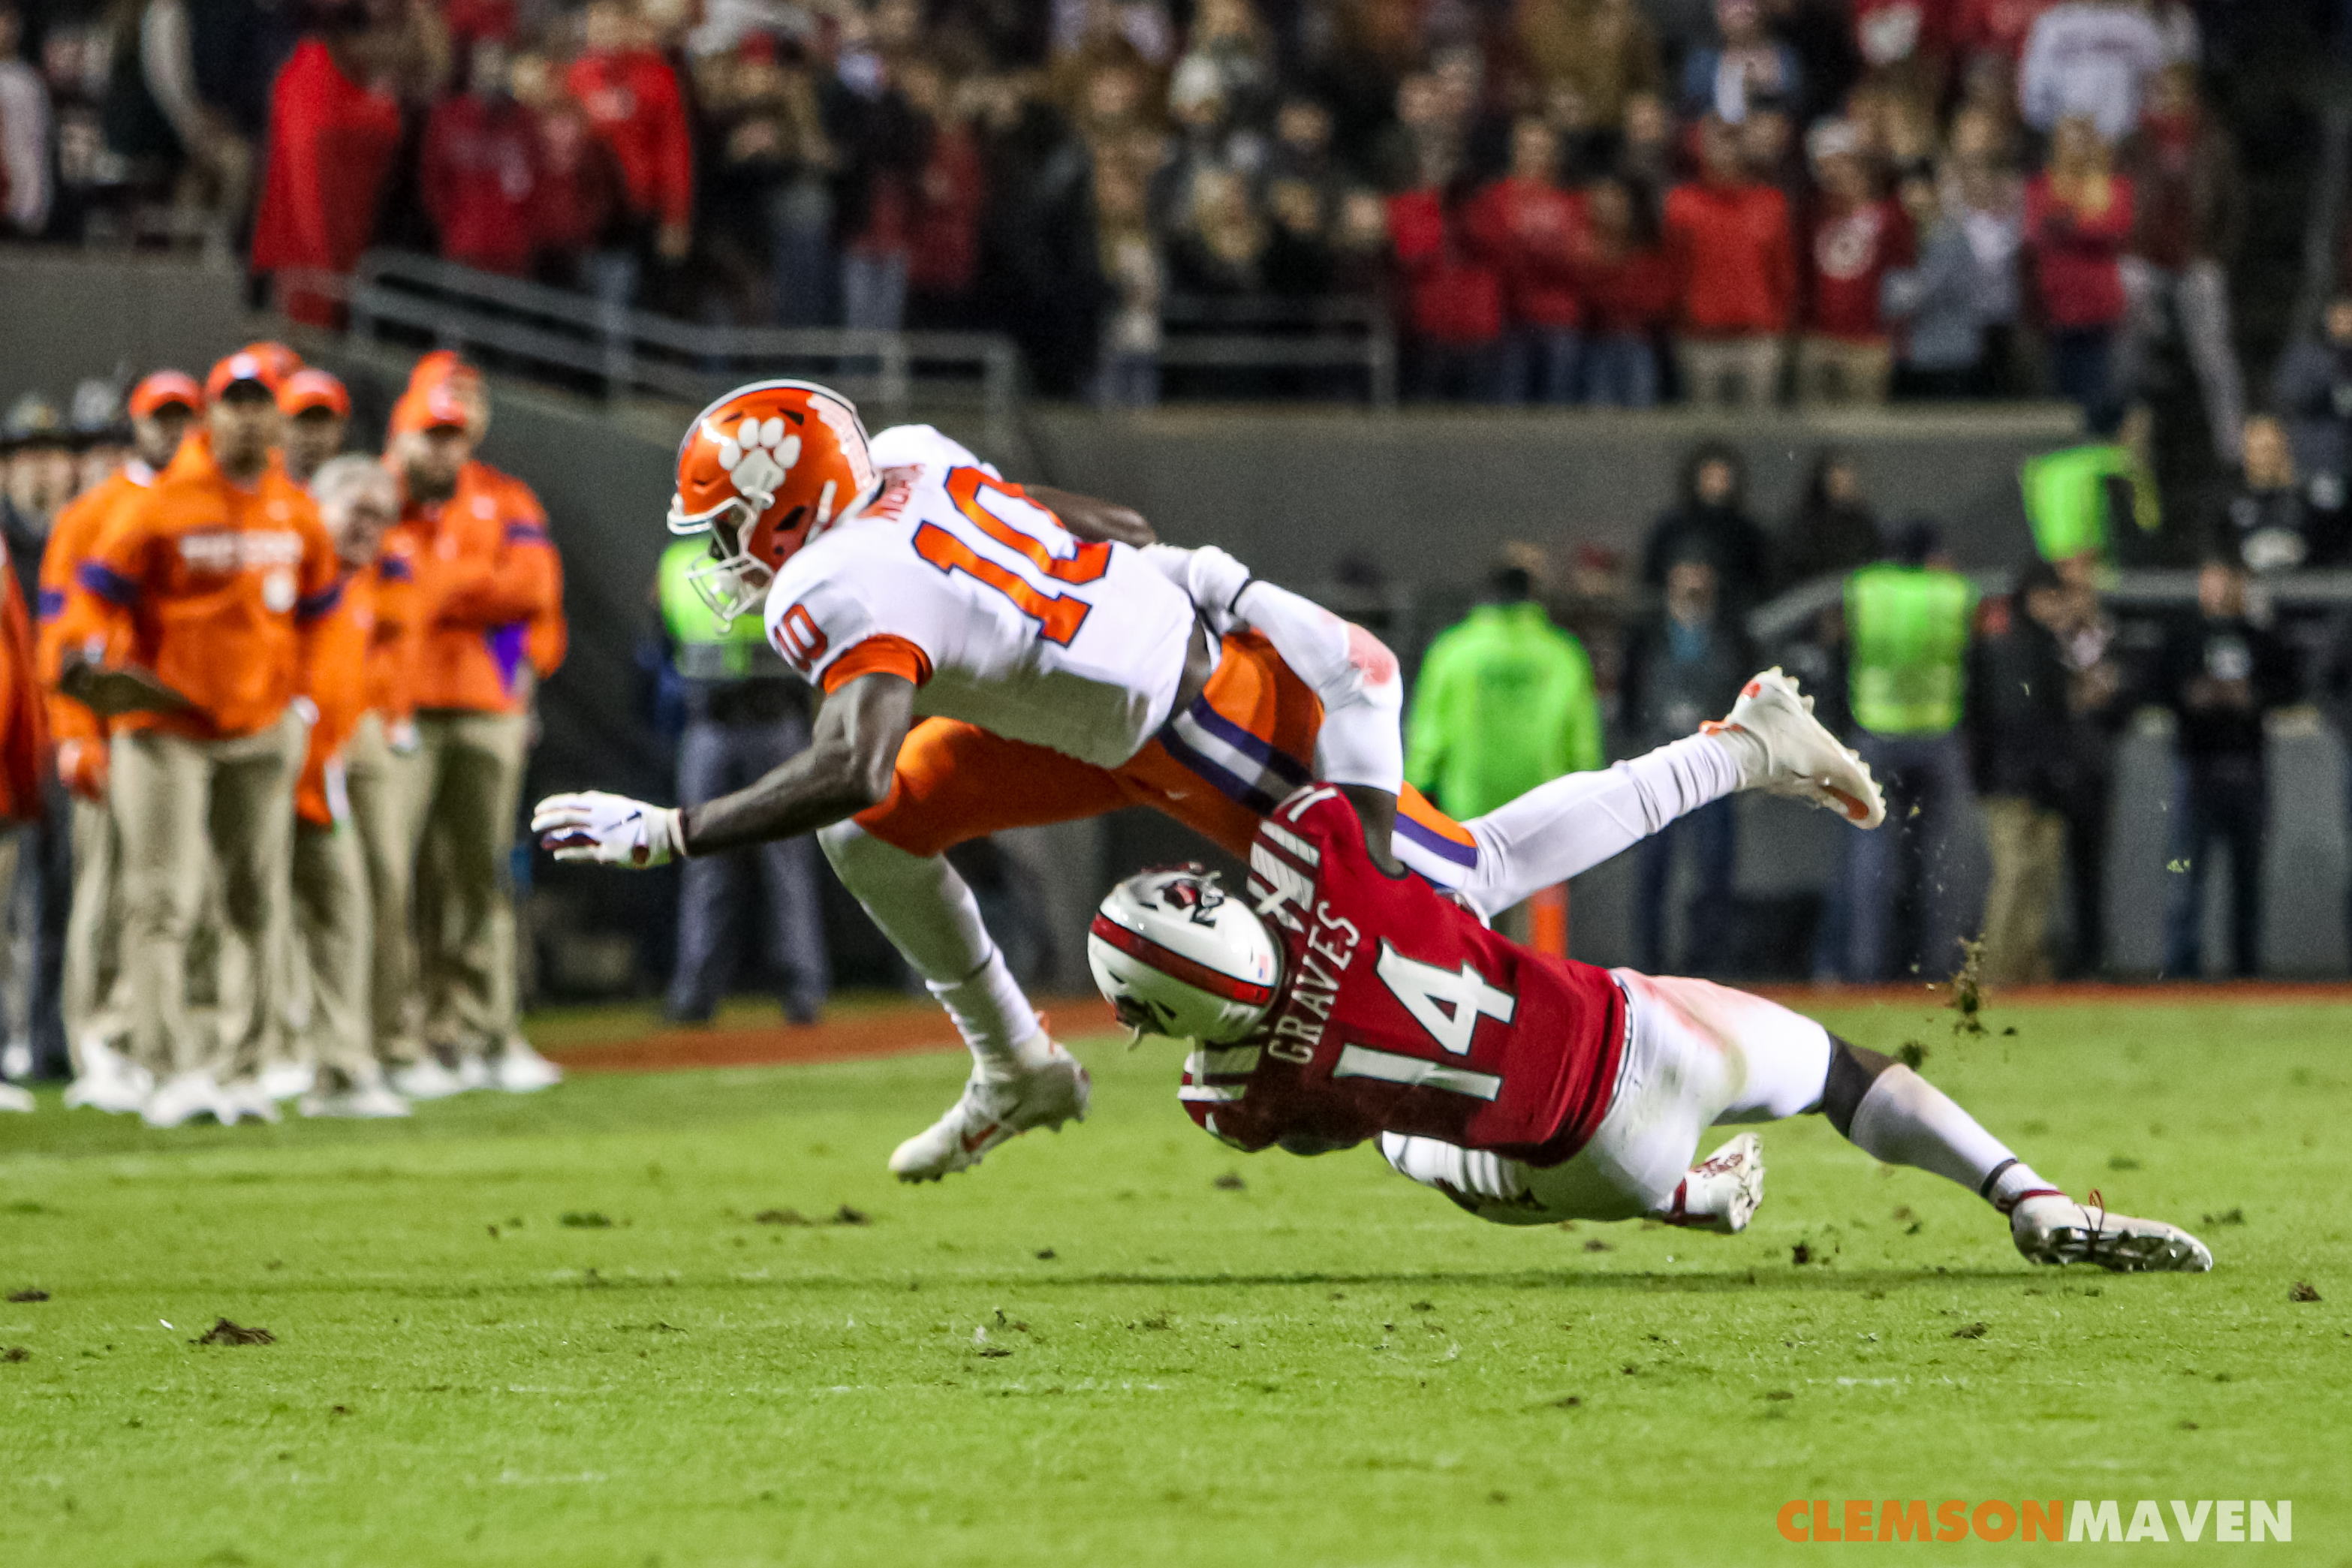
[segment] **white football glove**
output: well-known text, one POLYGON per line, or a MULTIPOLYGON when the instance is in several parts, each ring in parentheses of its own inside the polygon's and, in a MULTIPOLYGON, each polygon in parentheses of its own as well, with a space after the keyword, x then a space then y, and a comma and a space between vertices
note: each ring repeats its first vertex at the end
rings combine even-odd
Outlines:
POLYGON ((1192 599, 1215 635, 1223 638, 1246 619, 1239 612, 1235 601, 1253 580, 1248 568, 1217 546, 1189 549, 1155 543, 1141 549, 1145 559, 1192 599))
POLYGON ((649 869, 684 856, 681 814, 676 808, 662 808, 600 790, 550 796, 536 806, 530 827, 543 848, 552 851, 559 861, 612 864, 630 869, 649 869))

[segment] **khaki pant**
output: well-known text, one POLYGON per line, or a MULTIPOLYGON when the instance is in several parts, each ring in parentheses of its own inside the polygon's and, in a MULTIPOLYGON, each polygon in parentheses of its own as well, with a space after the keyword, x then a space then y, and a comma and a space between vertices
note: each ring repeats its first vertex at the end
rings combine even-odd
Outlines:
POLYGON ((416 825, 415 930, 426 1041, 468 1053, 489 1053, 501 1049, 517 1030, 516 928, 510 862, 528 736, 527 716, 435 709, 416 716, 420 740, 410 798, 416 825))
POLYGON ((2065 853, 2065 821, 2061 814, 2020 797, 1986 797, 1980 803, 1990 852, 1991 872, 1987 898, 1980 972, 1985 981, 2000 986, 2048 981, 2052 973, 2046 938, 2049 913, 2059 886, 2065 853))
POLYGON ((387 743, 382 719, 373 712, 363 716, 344 751, 347 787, 357 842, 366 878, 371 970, 368 989, 373 1055, 390 1067, 414 1062, 422 1055, 412 903, 417 829, 412 796, 418 782, 416 758, 396 755, 387 743))
POLYGON ((78 1075, 87 1069, 81 1054, 91 1039, 116 1047, 128 1026, 119 991, 121 920, 119 831, 110 805, 76 798, 73 802, 71 826, 74 879, 61 988, 63 1020, 78 1075))
POLYGON ((278 950, 288 922, 292 794, 308 733, 302 720, 290 712, 270 727, 247 737, 203 742, 150 730, 120 735, 112 741, 111 794, 121 849, 122 972, 131 1021, 131 1048, 134 1059, 160 1077, 207 1068, 225 1081, 255 1072, 277 1014, 278 966, 251 958, 278 950), (198 1029, 190 1009, 187 948, 217 865, 225 950, 238 945, 247 957, 241 984, 222 986, 222 1015, 216 1034, 198 1029))
POLYGON ((1799 342, 1796 358, 1796 392, 1799 407, 1811 408, 1848 404, 1882 405, 1886 400, 1892 363, 1892 347, 1886 342, 1858 342, 1825 337, 1807 337, 1799 342))
POLYGON ((345 1088, 363 1078, 375 1059, 370 1030, 371 917, 368 873, 357 830, 348 822, 329 829, 297 820, 294 831, 291 883, 296 944, 308 981, 307 1055, 323 1073, 338 1076, 345 1088))
POLYGON ((1783 356, 1782 340, 1770 333, 1724 339, 1677 338, 1675 347, 1685 402, 1694 407, 1766 412, 1777 404, 1783 356))

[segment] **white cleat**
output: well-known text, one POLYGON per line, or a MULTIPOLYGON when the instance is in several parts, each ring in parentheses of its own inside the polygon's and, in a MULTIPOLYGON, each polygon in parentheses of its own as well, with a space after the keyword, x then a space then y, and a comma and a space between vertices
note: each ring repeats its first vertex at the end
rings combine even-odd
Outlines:
POLYGON ((1090 1099, 1090 1079, 1084 1067, 1059 1044, 1048 1040, 1045 1061, 1034 1067, 1013 1069, 1015 1075, 1003 1080, 988 1078, 977 1066, 958 1103, 930 1128, 899 1145, 889 1159, 889 1168, 904 1182, 932 1181, 979 1164, 988 1151, 1034 1127, 1044 1126, 1058 1130, 1063 1122, 1085 1119, 1090 1099))
POLYGON ((152 1128, 173 1128, 200 1118, 210 1118, 226 1124, 234 1121, 235 1113, 225 1105, 222 1090, 208 1071, 199 1070, 169 1077, 157 1085, 140 1112, 143 1124, 152 1128))
POLYGON ((86 1039, 80 1051, 83 1071, 65 1090, 62 1103, 67 1109, 88 1107, 114 1114, 137 1113, 143 1108, 154 1088, 152 1073, 98 1038, 86 1039))
POLYGON ((496 1088, 497 1082, 489 1064, 481 1055, 462 1051, 458 1056, 455 1071, 463 1092, 496 1088))
POLYGON ((520 1036, 511 1036, 503 1048, 488 1063, 496 1089, 509 1093, 532 1093, 552 1087, 563 1082, 563 1071, 542 1056, 520 1036))
POLYGON ((1766 755, 1762 773, 1743 778, 1743 784, 1838 811, 1863 829, 1875 828, 1885 821, 1884 797, 1867 766, 1812 716, 1812 699, 1801 695, 1795 682, 1776 666, 1750 679, 1726 720, 1702 727, 1705 732, 1736 729, 1758 741, 1766 755))
POLYGON ((392 1088, 409 1101, 446 1099, 465 1092, 468 1086, 460 1076, 429 1052, 416 1061, 394 1069, 389 1076, 392 1088))
POLYGON ((411 1116, 408 1102, 380 1080, 326 1092, 314 1091, 300 1097, 298 1109, 305 1118, 364 1119, 393 1119, 411 1116))
POLYGON ((2117 1215, 2105 1210, 2095 1189, 2087 1207, 2058 1193, 2039 1194, 2021 1199, 2011 1214, 2011 1236, 2020 1253, 2032 1262, 2052 1265, 2089 1262, 2116 1272, 2148 1271, 2205 1272, 2213 1267, 2210 1250, 2194 1236, 2168 1223, 2117 1215))
POLYGON ((310 1092, 315 1086, 318 1075, 315 1065, 308 1062, 280 1061, 263 1067, 258 1080, 265 1093, 273 1101, 291 1100, 310 1092))
POLYGON ((30 1113, 36 1110, 36 1101, 31 1092, 15 1084, 0 1082, 0 1113, 30 1113))
POLYGON ((1718 1148, 1704 1161, 1690 1168, 1667 1206, 1655 1216, 1670 1224, 1734 1235, 1746 1228, 1762 1200, 1765 1168, 1759 1138, 1754 1133, 1743 1133, 1718 1148))
POLYGON ((281 1122, 281 1113, 258 1073, 232 1080, 219 1086, 217 1117, 223 1125, 234 1125, 242 1121, 253 1121, 273 1124, 281 1122))

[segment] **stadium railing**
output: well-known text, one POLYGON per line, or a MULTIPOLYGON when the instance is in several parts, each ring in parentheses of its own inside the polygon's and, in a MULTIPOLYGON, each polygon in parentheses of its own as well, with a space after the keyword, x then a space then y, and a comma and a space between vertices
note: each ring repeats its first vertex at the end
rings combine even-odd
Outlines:
POLYGON ((975 403, 992 442, 1013 442, 1020 392, 1020 361, 1010 339, 979 332, 887 332, 870 329, 741 328, 691 324, 595 299, 588 296, 404 253, 374 250, 362 257, 347 296, 349 332, 353 338, 417 340, 493 358, 523 373, 596 388, 609 400, 646 393, 701 404, 752 376, 795 374, 819 377, 861 404, 877 404, 898 423, 919 396, 926 407, 975 403))
MULTIPOLYGON (((1397 401, 1397 346, 1390 312, 1376 299, 1359 298, 1305 299, 1259 298, 1227 299, 1177 296, 1163 300, 1160 316, 1162 336, 1158 357, 1161 371, 1232 372, 1236 379, 1280 376, 1294 382, 1315 380, 1314 371, 1338 372, 1328 379, 1329 388, 1347 388, 1358 374, 1362 396, 1374 409, 1393 410, 1397 401)), ((1295 385, 1294 394, 1311 390, 1295 385)))

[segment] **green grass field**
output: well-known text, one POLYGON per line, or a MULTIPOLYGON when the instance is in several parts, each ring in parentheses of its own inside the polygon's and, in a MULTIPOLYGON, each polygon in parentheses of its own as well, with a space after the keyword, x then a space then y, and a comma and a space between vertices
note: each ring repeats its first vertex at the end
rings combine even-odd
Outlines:
MULTIPOLYGON (((1925 1174, 1879 1171, 1814 1119, 1767 1129, 1769 1197, 1752 1229, 1729 1239, 1629 1225, 1514 1230, 1477 1224, 1361 1151, 1316 1161, 1234 1155, 1194 1131, 1173 1102, 1174 1048, 1082 1044, 1098 1086, 1089 1124, 1019 1142, 939 1188, 897 1187, 883 1157, 948 1101, 961 1070, 945 1055, 829 1067, 582 1079, 530 1102, 481 1096, 426 1107, 411 1124, 146 1132, 89 1112, 0 1119, 0 1294, 42 1289, 49 1300, 0 1303, 0 1564, 1719 1564, 1821 1560, 1775 1530, 1789 1499, 2293 1499, 2294 1540, 2262 1560, 2352 1563, 2352 1262, 2341 1179, 2352 1008, 2151 998, 2145 1005, 1995 1009, 1992 1037, 1958 1044, 1924 1007, 1850 1009, 1825 1020, 1864 1043, 1929 1042, 1928 1071, 2055 1179, 2201 1230, 2219 1259, 2211 1276, 2142 1278, 2027 1269, 1976 1199, 1925 1174), (221 1316, 275 1333, 269 1345, 192 1345, 221 1316)), ((1905 1549, 1939 1562, 2014 1562, 2024 1551, 1972 1541, 1905 1549)))

